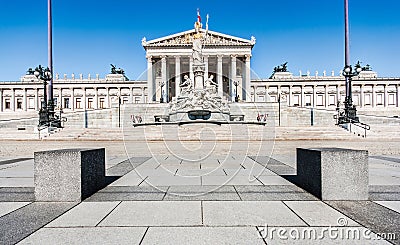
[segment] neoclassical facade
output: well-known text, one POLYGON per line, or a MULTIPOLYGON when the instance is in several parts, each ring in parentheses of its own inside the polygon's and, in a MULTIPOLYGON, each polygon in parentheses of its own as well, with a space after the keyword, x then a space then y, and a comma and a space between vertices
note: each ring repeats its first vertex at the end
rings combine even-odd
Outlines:
MULTIPOLYGON (((152 102, 159 101, 169 102, 180 93, 180 84, 184 77, 188 76, 193 82, 194 76, 192 68, 193 64, 192 49, 195 32, 195 29, 149 41, 143 38, 142 45, 146 51, 147 65, 147 80, 148 96, 152 102)), ((202 29, 201 33, 207 33, 204 43, 202 54, 204 58, 206 78, 213 77, 219 88, 218 92, 220 96, 225 95, 230 102, 237 94, 245 101, 250 101, 251 99, 246 93, 251 88, 250 66, 250 62, 252 54, 252 49, 256 42, 254 36, 249 40, 202 29), (235 82, 238 86, 233 86, 235 82)))
MULTIPOLYGON (((68 75, 54 75, 54 96, 56 108, 67 111, 93 110, 111 108, 117 103, 167 103, 180 93, 180 84, 186 75, 193 80, 192 65, 192 43, 195 30, 191 30, 149 41, 144 38, 141 43, 146 52, 147 66, 147 80, 137 81, 128 80, 121 74, 109 74, 104 79, 98 76, 68 75)), ((256 42, 253 36, 249 40, 215 32, 209 30, 203 49, 203 54, 205 65, 205 77, 212 77, 218 85, 218 94, 224 97, 233 104, 235 96, 239 97, 239 103, 252 102, 272 102, 285 101, 290 106, 322 108, 335 110, 338 102, 343 102, 345 94, 345 79, 341 74, 329 73, 301 74, 296 76, 288 72, 275 74, 271 79, 251 79, 251 64, 252 50, 256 42)), ((386 78, 378 77, 377 73, 370 71, 365 71, 353 79, 353 102, 359 108, 379 110, 383 108, 388 109, 400 109, 400 78, 386 78)), ((44 92, 43 83, 38 81, 34 75, 24 75, 20 81, 6 82, 0 82, 0 113, 27 112, 39 111, 44 92)))

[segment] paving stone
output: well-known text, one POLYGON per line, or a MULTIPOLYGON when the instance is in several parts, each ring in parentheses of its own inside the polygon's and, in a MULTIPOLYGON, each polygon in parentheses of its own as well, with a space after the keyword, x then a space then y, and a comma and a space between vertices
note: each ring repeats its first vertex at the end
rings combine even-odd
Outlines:
POLYGON ((22 177, 14 178, 16 177, 7 178, 1 177, 0 180, 0 187, 33 187, 34 185, 34 181, 33 177, 22 177))
POLYGON ((31 160, 34 158, 16 158, 14 159, 9 159, 0 161, 0 165, 4 165, 16 163, 29 160, 31 160))
POLYGON ((360 226, 360 225, 344 215, 326 204, 320 201, 285 201, 284 203, 306 222, 309 226, 343 226, 344 223, 347 226, 360 226))
POLYGON ((250 201, 224 201, 226 202, 218 201, 204 201, 203 206, 204 224, 212 226, 247 226, 251 225, 258 226, 266 225, 287 226, 306 226, 306 224, 294 213, 280 201, 260 201, 256 202, 250 201))
POLYGON ((6 215, 0 217, 0 244, 14 244, 18 242, 29 235, 45 225, 65 212, 77 204, 75 203, 67 203, 59 202, 55 203, 49 202, 34 202, 6 215))
POLYGON ((391 244, 384 240, 379 240, 380 238, 376 236, 376 234, 363 227, 291 227, 274 227, 257 227, 260 231, 261 236, 266 238, 266 244, 294 244, 298 245, 321 244, 333 245, 340 244, 349 244, 360 245, 369 244, 373 245, 378 244, 391 244))
POLYGON ((32 187, 3 187, 5 188, 0 188, 0 202, 19 202, 23 201, 30 202, 34 201, 34 188, 32 187))
POLYGON ((127 159, 111 167, 106 170, 106 175, 109 176, 122 176, 128 173, 143 163, 150 159, 149 157, 145 158, 141 157, 133 157, 129 159, 127 159))
POLYGON ((400 201, 375 201, 375 203, 377 203, 392 210, 397 212, 400 213, 400 201))
POLYGON ((29 204, 31 202, 0 202, 0 217, 20 208, 29 204))
POLYGON ((161 176, 163 177, 155 176, 149 176, 140 186, 144 185, 159 186, 166 186, 187 185, 200 185, 201 183, 200 177, 192 177, 186 176, 188 177, 174 176, 161 176))
POLYGON ((317 198, 300 188, 296 186, 292 185, 272 185, 268 186, 235 186, 238 193, 242 200, 249 201, 267 201, 288 200, 318 200, 317 198))
POLYGON ((200 244, 264 244, 264 241, 259 237, 255 227, 150 227, 144 238, 142 245, 143 244, 200 244))
POLYGON ((201 203, 196 201, 171 201, 167 202, 153 201, 124 201, 99 224, 99 226, 194 226, 202 224, 201 215, 201 203))
POLYGON ((327 204, 333 207, 360 224, 365 227, 369 229, 375 233, 395 233, 397 237, 397 240, 391 242, 395 244, 400 244, 399 234, 400 228, 400 214, 394 211, 384 207, 376 203, 369 201, 326 201, 327 204))
POLYGON ((260 181, 265 185, 293 185, 292 183, 285 179, 279 176, 270 176, 262 175, 257 177, 259 181, 260 181))
POLYGON ((95 226, 109 213, 121 202, 116 201, 114 202, 83 202, 56 219, 47 225, 45 227, 67 227, 88 226, 95 226))
POLYGON ((381 200, 390 201, 388 200, 395 201, 400 201, 400 185, 370 185, 369 188, 369 199, 372 200, 381 200))
POLYGON ((114 201, 157 201, 157 200, 161 201, 164 197, 168 188, 166 187, 160 186, 156 188, 152 186, 109 186, 101 190, 85 200, 85 202, 91 202, 114 201))
POLYGON ((237 175, 257 176, 263 175, 267 175, 276 176, 276 174, 269 170, 265 168, 264 168, 260 171, 256 171, 253 169, 243 169, 241 166, 240 168, 234 169, 225 169, 225 173, 226 172, 228 176, 237 175))
POLYGON ((145 227, 84 227, 80 228, 43 228, 33 234, 25 239, 20 244, 47 244, 51 245, 56 244, 67 244, 72 245, 91 244, 95 245, 102 244, 139 244, 147 228, 145 227))
POLYGON ((262 185, 262 183, 253 176, 238 175, 236 176, 202 176, 202 184, 205 185, 262 185))
POLYGON ((176 175, 181 176, 221 176, 226 176, 221 167, 218 169, 197 169, 193 170, 187 169, 179 169, 176 175))
POLYGON ((241 200, 233 186, 171 186, 168 191, 167 195, 162 199, 167 201, 172 200, 211 200, 220 201, 227 200, 225 201, 236 200, 238 201, 241 200))

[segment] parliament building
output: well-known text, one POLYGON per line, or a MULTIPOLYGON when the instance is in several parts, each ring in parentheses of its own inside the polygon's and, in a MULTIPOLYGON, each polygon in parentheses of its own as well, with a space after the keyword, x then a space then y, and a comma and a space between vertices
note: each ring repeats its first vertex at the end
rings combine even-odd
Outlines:
MULTIPOLYGON (((289 107, 308 107, 335 110, 338 104, 344 102, 345 92, 345 79, 340 72, 319 72, 295 75, 289 72, 276 72, 271 78, 255 79, 252 75, 251 64, 252 50, 256 42, 255 36, 247 39, 232 36, 208 30, 202 53, 205 65, 205 77, 214 79, 218 88, 218 95, 222 96, 231 103, 270 102, 285 101, 289 107)), ((147 70, 147 78, 142 80, 129 80, 122 74, 109 73, 105 78, 101 78, 97 75, 80 75, 55 74, 53 81, 54 87, 54 97, 56 108, 68 112, 103 109, 112 107, 113 103, 118 101, 122 104, 167 103, 180 94, 180 83, 187 77, 193 80, 193 71, 192 44, 195 33, 195 29, 152 40, 142 39, 142 45, 146 52, 147 70)), ((361 110, 385 110, 400 109, 400 78, 390 78, 378 77, 377 73, 368 69, 361 72, 358 77, 353 77, 353 103, 361 110)), ((39 110, 44 96, 44 89, 43 82, 38 80, 34 75, 23 75, 20 81, 0 82, 0 114, 19 112, 35 112, 39 110)))

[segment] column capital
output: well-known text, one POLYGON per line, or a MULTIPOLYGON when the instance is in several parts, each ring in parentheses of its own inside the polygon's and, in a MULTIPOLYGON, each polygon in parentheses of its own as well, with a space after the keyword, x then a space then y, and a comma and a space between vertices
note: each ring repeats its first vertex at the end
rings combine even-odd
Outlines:
POLYGON ((217 56, 218 61, 222 61, 222 59, 224 56, 225 55, 219 54, 217 56))
POLYGON ((150 62, 152 61, 153 56, 150 55, 146 55, 146 59, 150 62))
POLYGON ((231 58, 235 58, 239 56, 236 54, 231 54, 230 56, 231 58))
POLYGON ((252 55, 248 54, 247 54, 244 56, 246 61, 250 61, 250 59, 252 55))
POLYGON ((163 63, 164 61, 165 63, 167 56, 166 55, 161 55, 160 57, 163 63))
POLYGON ((181 56, 177 55, 175 56, 175 60, 180 60, 181 56))

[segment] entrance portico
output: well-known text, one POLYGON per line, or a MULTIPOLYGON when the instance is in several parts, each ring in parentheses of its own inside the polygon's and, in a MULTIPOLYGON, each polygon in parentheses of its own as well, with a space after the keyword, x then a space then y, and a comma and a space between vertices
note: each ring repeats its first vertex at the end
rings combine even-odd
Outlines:
MULTIPOLYGON (((146 51, 146 55, 148 63, 147 80, 149 102, 161 101, 164 102, 169 102, 180 93, 180 83, 186 74, 193 82, 194 78, 193 70, 192 45, 194 39, 195 29, 188 31, 149 41, 143 38, 142 44, 146 51)), ((250 90, 250 64, 252 49, 255 44, 255 37, 248 40, 219 33, 211 31, 208 31, 207 37, 204 43, 203 52, 205 67, 205 77, 213 76, 218 85, 218 95, 223 96, 230 101, 233 101, 237 92, 240 99, 244 101, 251 101, 250 90), (234 90, 233 81, 238 82, 238 88, 234 90)), ((201 29, 201 33, 205 33, 205 29, 201 29)))

